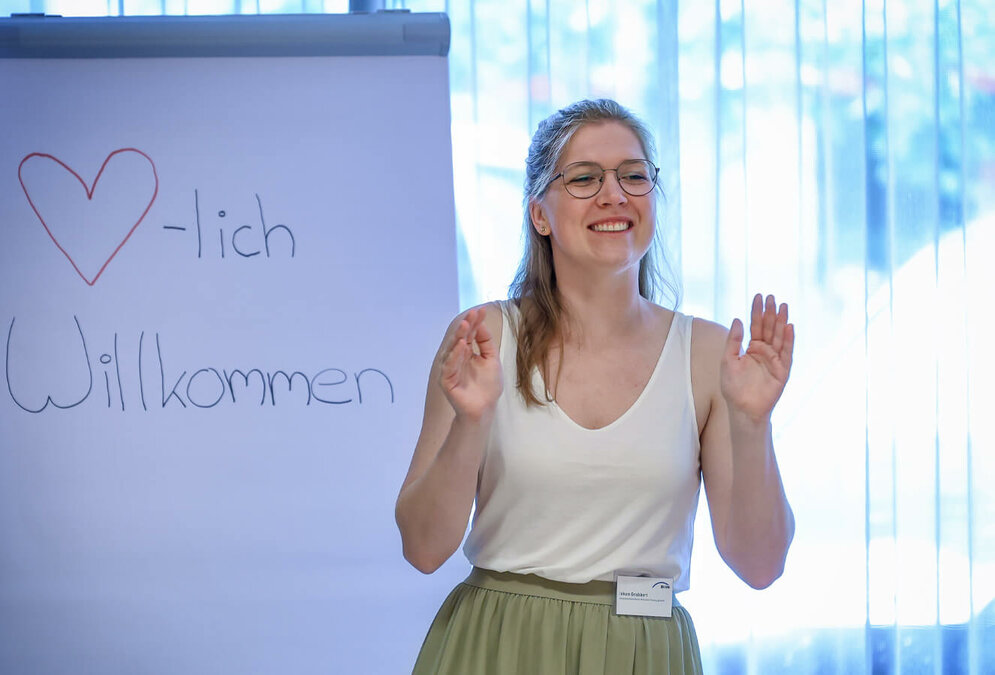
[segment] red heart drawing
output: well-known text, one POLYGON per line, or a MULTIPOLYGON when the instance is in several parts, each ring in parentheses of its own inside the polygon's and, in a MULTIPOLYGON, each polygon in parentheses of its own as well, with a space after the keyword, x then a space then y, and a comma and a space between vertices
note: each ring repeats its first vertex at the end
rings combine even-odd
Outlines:
POLYGON ((54 156, 43 153, 32 153, 23 158, 18 169, 18 177, 29 204, 55 245, 66 257, 80 276, 88 285, 93 286, 148 213, 158 193, 158 177, 154 163, 148 155, 134 148, 123 148, 110 152, 90 186, 69 166, 54 156), (105 169, 109 169, 103 188, 95 201, 94 195, 105 169), (82 186, 85 196, 73 187, 72 177, 82 186), (151 185, 151 197, 147 196, 151 185))

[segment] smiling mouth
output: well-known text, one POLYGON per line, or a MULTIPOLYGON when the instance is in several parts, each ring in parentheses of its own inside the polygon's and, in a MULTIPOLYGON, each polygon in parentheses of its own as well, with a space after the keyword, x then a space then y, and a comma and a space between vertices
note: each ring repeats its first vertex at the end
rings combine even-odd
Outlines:
POLYGON ((589 226, 590 229, 596 232, 619 232, 627 230, 633 225, 630 221, 610 221, 608 222, 602 222, 589 226))

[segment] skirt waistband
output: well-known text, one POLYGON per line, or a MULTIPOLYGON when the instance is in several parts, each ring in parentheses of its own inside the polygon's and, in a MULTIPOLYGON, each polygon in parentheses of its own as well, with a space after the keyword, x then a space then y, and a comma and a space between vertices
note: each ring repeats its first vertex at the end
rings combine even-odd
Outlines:
MULTIPOLYGON (((581 584, 551 580, 532 574, 520 574, 509 572, 498 572, 477 567, 473 567, 464 584, 484 589, 568 601, 613 606, 615 600, 616 584, 610 581, 596 580, 581 584)), ((675 607, 680 605, 675 596, 673 603, 675 607)))

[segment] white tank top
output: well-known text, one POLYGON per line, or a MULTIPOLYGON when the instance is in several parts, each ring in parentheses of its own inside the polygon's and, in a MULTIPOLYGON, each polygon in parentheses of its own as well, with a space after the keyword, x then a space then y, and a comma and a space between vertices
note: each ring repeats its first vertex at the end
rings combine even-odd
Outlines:
MULTIPOLYGON (((519 314, 512 302, 505 302, 500 354, 504 377, 504 392, 498 402, 490 438, 479 473, 475 512, 463 552, 472 564, 486 569, 536 575, 561 582, 584 583, 595 579, 612 581, 617 573, 675 578, 675 591, 688 590, 694 519, 700 486, 700 450, 690 377, 691 316, 676 313, 655 369, 641 395, 623 415, 604 428, 592 430, 579 426, 554 403, 528 409, 515 386, 516 341, 508 313, 519 314)), ((532 373, 535 392, 545 391, 538 368, 532 373)))

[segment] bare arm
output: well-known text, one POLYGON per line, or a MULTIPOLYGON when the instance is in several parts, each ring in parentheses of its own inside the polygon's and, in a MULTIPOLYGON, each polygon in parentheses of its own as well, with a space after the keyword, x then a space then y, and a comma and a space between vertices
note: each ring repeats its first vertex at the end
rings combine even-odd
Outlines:
POLYGON ((458 548, 465 532, 476 491, 478 472, 489 435, 494 409, 502 388, 501 369, 495 335, 500 335, 501 313, 495 305, 473 308, 453 321, 433 363, 427 392, 423 425, 408 472, 397 499, 395 517, 400 530, 405 558, 420 571, 429 574, 443 564, 458 548))
POLYGON ((780 576, 794 532, 794 518, 784 492, 773 447, 770 415, 789 377, 795 330, 787 321, 787 305, 776 311, 773 296, 768 296, 765 307, 759 294, 754 300, 751 321, 751 338, 746 353, 740 355, 743 327, 737 318, 729 331, 713 324, 703 324, 694 364, 709 392, 710 410, 701 437, 702 470, 716 544, 722 558, 746 583, 755 588, 767 587, 780 576))

